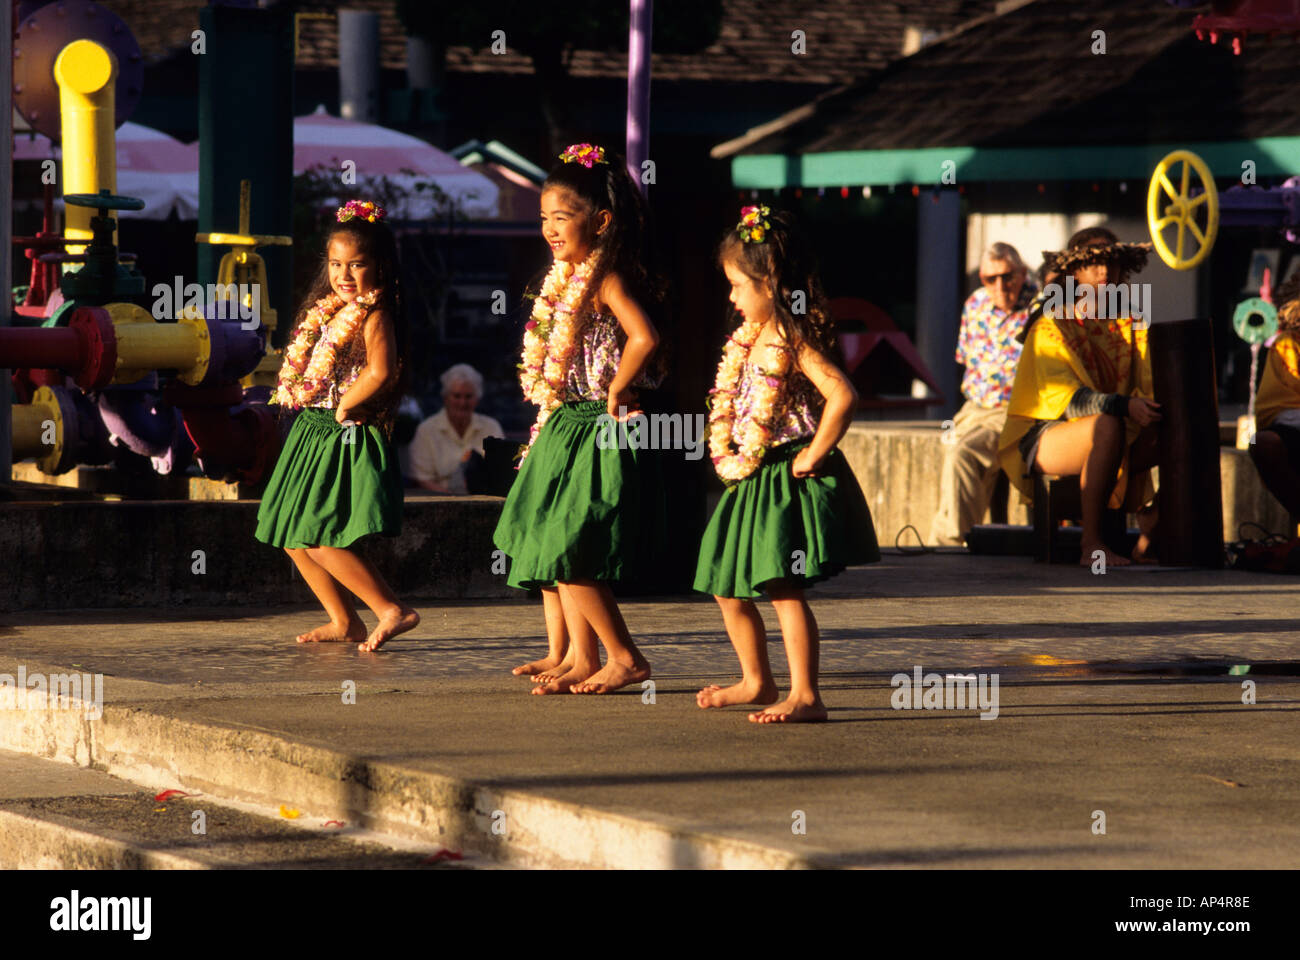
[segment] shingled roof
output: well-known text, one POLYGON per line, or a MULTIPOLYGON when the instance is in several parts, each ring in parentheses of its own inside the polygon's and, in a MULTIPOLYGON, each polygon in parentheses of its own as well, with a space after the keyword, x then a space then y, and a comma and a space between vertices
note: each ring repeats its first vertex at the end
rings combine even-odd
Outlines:
POLYGON ((1226 45, 1198 41, 1192 30, 1193 13, 1155 0, 1034 0, 967 23, 920 51, 854 83, 826 93, 804 106, 712 151, 718 157, 751 154, 802 155, 844 151, 913 150, 932 147, 1018 147, 1143 144, 1185 140, 1233 140, 1300 135, 1300 99, 1294 86, 1300 46, 1289 37, 1273 40, 1257 35, 1247 38, 1243 54, 1235 57, 1226 45), (1093 53, 1098 31, 1104 32, 1105 54, 1093 53))
MULTIPOLYGON (((914 0, 905 3, 876 0, 726 0, 720 39, 699 54, 653 54, 652 73, 657 80, 772 81, 820 85, 844 83, 882 67, 902 54, 907 29, 941 34, 994 9, 996 0, 914 0), (807 54, 793 55, 791 33, 798 28, 806 33, 807 54)), ((406 34, 394 11, 394 0, 299 0, 294 9, 303 16, 298 21, 298 66, 307 70, 337 67, 337 9, 375 10, 380 14, 381 65, 389 70, 406 68, 406 34)), ((98 0, 131 25, 147 62, 160 60, 189 45, 205 0, 98 0)), ((531 75, 531 59, 520 53, 491 54, 486 37, 482 48, 450 47, 446 68, 452 72, 531 75)), ((574 50, 569 63, 572 77, 626 77, 627 50, 601 51, 574 50)), ((501 25, 510 37, 510 24, 501 25)))

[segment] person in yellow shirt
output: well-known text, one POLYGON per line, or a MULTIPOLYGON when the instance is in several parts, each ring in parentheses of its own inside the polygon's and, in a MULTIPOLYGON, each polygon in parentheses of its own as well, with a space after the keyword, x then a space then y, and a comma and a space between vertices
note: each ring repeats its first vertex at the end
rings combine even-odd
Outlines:
POLYGON ((1266 487, 1293 516, 1300 516, 1300 272, 1296 272, 1276 292, 1279 332, 1268 354, 1256 401, 1257 431, 1249 452, 1266 487))
MULTIPOLYGON (((1104 506, 1137 510, 1154 498, 1150 469, 1156 462, 1156 424, 1160 419, 1159 404, 1154 403, 1146 324, 1128 316, 1108 317, 1109 285, 1126 283, 1128 276, 1144 267, 1151 244, 1121 243, 1109 229, 1093 227, 1076 232, 1063 253, 1044 253, 1059 276, 1056 284, 1045 286, 1046 301, 1042 315, 1026 328, 1025 342, 999 443, 999 459, 1012 484, 1030 501, 1033 497, 1033 473, 1080 477, 1082 508, 1082 565, 1092 565, 1096 551, 1103 551, 1106 565, 1125 566, 1131 561, 1112 552, 1101 539, 1101 519, 1104 506)), ((1143 533, 1132 559, 1146 560, 1155 518, 1154 507, 1139 512, 1143 533)))

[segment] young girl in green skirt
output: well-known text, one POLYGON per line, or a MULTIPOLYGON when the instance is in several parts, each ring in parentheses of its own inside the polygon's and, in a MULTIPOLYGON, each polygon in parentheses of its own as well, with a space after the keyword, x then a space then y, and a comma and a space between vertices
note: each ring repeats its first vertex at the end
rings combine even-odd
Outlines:
POLYGON ((366 652, 419 624, 419 615, 399 600, 371 563, 347 548, 359 538, 370 533, 398 534, 404 493, 396 454, 389 444, 400 388, 406 345, 396 244, 381 207, 371 202, 351 201, 339 209, 327 241, 326 256, 292 332, 272 403, 299 411, 262 497, 255 536, 258 540, 285 549, 329 616, 329 623, 296 637, 298 642, 354 641, 366 652), (344 588, 359 597, 378 618, 378 625, 368 634, 344 588))
POLYGON ((804 586, 833 576, 848 566, 881 559, 867 502, 837 443, 847 430, 857 405, 857 392, 839 365, 832 323, 809 248, 788 214, 750 205, 719 247, 719 262, 731 286, 730 301, 743 322, 728 338, 711 395, 710 452, 718 476, 728 485, 705 531, 698 560, 694 589, 715 595, 742 668, 742 681, 729 687, 709 686, 697 693, 698 706, 708 708, 740 704, 776 704, 748 717, 758 723, 826 721, 827 713, 818 689, 819 636, 816 621, 804 597, 804 586), (780 623, 791 674, 791 692, 781 703, 767 655, 764 625, 753 599, 766 591, 780 623))
POLYGON ((538 406, 538 418, 493 538, 510 559, 509 585, 544 589, 551 656, 515 670, 534 675, 534 693, 605 693, 650 677, 650 667, 631 639, 608 583, 632 575, 634 564, 658 555, 664 536, 663 494, 653 453, 635 448, 640 444, 601 445, 598 441, 606 415, 624 422, 640 411, 634 387, 649 385, 643 374, 660 338, 643 305, 655 298, 657 286, 645 267, 645 202, 621 160, 591 143, 568 147, 545 181, 540 200, 542 232, 555 257, 526 326, 520 371, 525 398, 538 406), (607 652, 607 664, 600 666, 598 639, 607 652))

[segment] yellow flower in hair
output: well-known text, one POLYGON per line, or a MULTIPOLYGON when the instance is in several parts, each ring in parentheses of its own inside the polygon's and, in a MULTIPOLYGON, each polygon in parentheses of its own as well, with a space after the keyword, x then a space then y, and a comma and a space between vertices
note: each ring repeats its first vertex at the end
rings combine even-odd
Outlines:
POLYGON ((740 221, 737 225, 737 231, 743 242, 764 242, 766 231, 771 228, 770 222, 766 219, 771 213, 770 207, 764 205, 742 207, 740 221))

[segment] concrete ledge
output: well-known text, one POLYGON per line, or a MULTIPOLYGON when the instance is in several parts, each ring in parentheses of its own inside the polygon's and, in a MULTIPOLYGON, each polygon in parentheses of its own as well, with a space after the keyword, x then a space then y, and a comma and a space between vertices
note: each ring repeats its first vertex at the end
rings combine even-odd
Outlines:
MULTIPOLYGON (((285 553, 252 539, 259 501, 20 502, 0 504, 0 556, 7 558, 0 582, 0 605, 7 610, 112 607, 313 602, 313 597, 285 553)), ((402 532, 397 538, 369 537, 359 547, 401 596, 411 599, 450 599, 514 596, 503 576, 492 574, 492 534, 504 501, 491 497, 428 497, 409 498, 404 507, 402 532)))
MULTIPOLYGON (((881 546, 893 546, 900 531, 911 523, 925 539, 937 509, 944 450, 940 421, 854 422, 840 445, 867 497, 881 546)), ((1231 446, 1220 446, 1220 469, 1223 492, 1223 516, 1225 540, 1236 540, 1241 524, 1252 521, 1275 533, 1287 533, 1291 523, 1282 505, 1265 489, 1247 452, 1231 446)), ((1008 509, 1008 523, 1029 524, 1033 521, 1018 492, 1012 489, 1008 509)), ((915 545, 909 534, 903 545, 915 545)))
MULTIPOLYGON (((183 720, 141 707, 107 707, 99 717, 71 710, 0 711, 0 748, 88 766, 157 790, 178 788, 228 800, 270 806, 290 802, 306 816, 341 819, 381 833, 458 848, 516 866, 552 868, 738 868, 743 869, 808 868, 832 865, 742 840, 682 830, 663 824, 517 791, 482 786, 458 778, 371 761, 336 750, 288 740, 260 731, 183 720)), ((115 838, 78 835, 63 841, 61 856, 80 856, 77 865, 140 868, 212 866, 202 859, 150 860, 115 838)), ((46 829, 29 817, 0 817, 0 847, 7 833, 46 829)))
POLYGON ((47 815, 40 817, 0 808, 0 869, 64 870, 69 869, 111 870, 209 869, 225 865, 194 855, 188 856, 166 851, 143 848, 126 837, 113 835, 105 831, 90 831, 69 818, 47 815))

